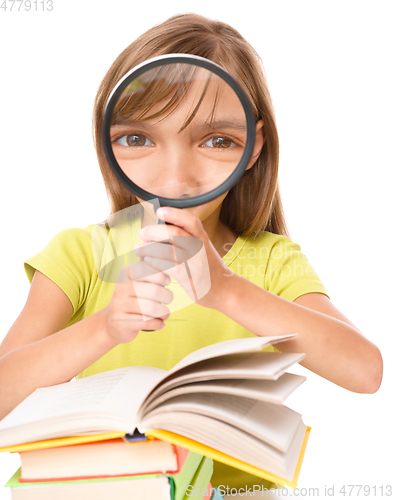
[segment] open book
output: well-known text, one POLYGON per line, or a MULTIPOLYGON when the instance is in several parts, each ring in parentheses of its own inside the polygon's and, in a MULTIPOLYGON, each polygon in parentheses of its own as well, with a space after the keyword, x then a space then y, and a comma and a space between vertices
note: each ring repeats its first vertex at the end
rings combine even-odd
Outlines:
POLYGON ((19 451, 114 438, 138 432, 175 444, 264 478, 295 487, 309 433, 299 414, 283 405, 285 398, 306 379, 302 376, 286 373, 286 369, 304 358, 304 354, 260 351, 266 346, 294 338, 296 334, 273 337, 255 337, 225 341, 202 348, 188 355, 169 371, 143 366, 122 368, 98 374, 75 381, 36 390, 0 422, 0 451, 19 451))

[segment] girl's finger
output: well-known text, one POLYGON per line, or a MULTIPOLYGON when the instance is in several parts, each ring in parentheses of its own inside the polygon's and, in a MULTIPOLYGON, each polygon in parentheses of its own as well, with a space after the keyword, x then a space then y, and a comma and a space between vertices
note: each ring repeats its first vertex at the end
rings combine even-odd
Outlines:
POLYGON ((171 276, 178 281, 183 278, 184 275, 188 276, 186 273, 185 262, 179 262, 178 264, 170 263, 169 261, 163 260, 159 258, 154 258, 147 256, 143 259, 153 268, 166 274, 166 275, 171 276))
MULTIPOLYGON (((143 259, 146 257, 157 258, 164 261, 168 262, 168 268, 183 262, 192 256, 191 254, 183 249, 170 243, 158 242, 154 242, 139 247, 133 250, 144 262, 150 262, 143 259)), ((187 236, 182 238, 188 238, 187 236)))
POLYGON ((165 326, 164 321, 169 316, 165 316, 158 318, 153 318, 143 319, 140 314, 126 314, 124 313, 120 315, 120 314, 113 318, 113 321, 122 322, 125 326, 129 323, 134 330, 136 328, 142 331, 152 331, 161 329, 165 326))
POLYGON ((160 285, 141 281, 136 281, 133 283, 133 287, 135 295, 134 296, 138 299, 148 299, 159 303, 170 304, 173 299, 173 295, 172 291, 160 285))
POLYGON ((175 236, 192 236, 182 228, 178 226, 172 225, 167 225, 161 224, 159 225, 152 225, 146 226, 139 230, 138 234, 141 239, 147 242, 160 242, 168 240, 175 236))
POLYGON ((129 297, 123 296, 121 300, 118 301, 116 308, 114 311, 114 318, 123 318, 124 320, 128 319, 134 322, 155 318, 159 318, 170 315, 170 311, 167 306, 155 301, 145 298, 129 297))
POLYGON ((118 279, 118 283, 128 283, 131 281, 143 281, 147 282, 154 283, 164 286, 168 285, 170 281, 167 275, 161 272, 157 269, 149 265, 149 263, 142 260, 131 264, 123 269, 119 274, 118 279))
POLYGON ((168 240, 151 242, 141 245, 137 245, 134 249, 134 253, 138 256, 143 257, 141 256, 149 255, 152 257, 159 257, 165 260, 174 260, 183 261, 183 260, 191 257, 200 251, 204 243, 200 238, 188 235, 171 235, 168 240))
MULTIPOLYGON (((138 307, 143 320, 145 321, 149 319, 168 317, 170 314, 170 310, 164 305, 151 299, 141 298, 135 298, 138 302, 138 307)), ((129 311, 131 315, 134 315, 136 311, 135 305, 129 300, 129 304, 124 305, 124 310, 127 315, 129 311), (129 305, 129 310, 127 307, 129 305)))
MULTIPOLYGON (((198 217, 192 213, 178 208, 170 207, 162 207, 157 210, 157 215, 160 219, 173 225, 182 228, 186 232, 193 236, 195 236, 203 239, 205 232, 202 223, 198 217)), ((168 226, 169 228, 172 226, 168 226)))

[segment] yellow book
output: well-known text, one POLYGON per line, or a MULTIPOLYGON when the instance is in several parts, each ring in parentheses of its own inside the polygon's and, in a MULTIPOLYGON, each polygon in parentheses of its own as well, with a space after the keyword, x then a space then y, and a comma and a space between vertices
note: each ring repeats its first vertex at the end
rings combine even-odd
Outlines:
POLYGON ((28 451, 74 445, 97 442, 112 439, 123 438, 125 434, 124 432, 116 432, 114 433, 109 433, 92 435, 76 436, 46 440, 21 444, 12 446, 5 447, 0 449, 0 452, 5 452, 16 453, 28 451))
POLYGON ((282 485, 287 485, 294 488, 296 487, 301 468, 302 463, 310 433, 311 427, 307 427, 294 475, 291 481, 290 481, 248 464, 231 456, 225 454, 217 450, 177 434, 166 431, 158 430, 151 430, 147 432, 148 436, 172 443, 194 452, 199 453, 214 460, 221 462, 232 467, 237 468, 251 474, 282 485))
POLYGON ((151 438, 157 437, 271 481, 295 487, 298 477, 310 429, 303 423, 301 415, 282 403, 306 378, 286 372, 287 368, 303 359, 304 354, 261 351, 265 346, 295 338, 294 334, 275 337, 259 337, 231 340, 208 346, 191 353, 168 372, 157 368, 142 366, 121 368, 74 381, 36 390, 0 422, 0 451, 17 452, 113 439, 139 432, 151 438))

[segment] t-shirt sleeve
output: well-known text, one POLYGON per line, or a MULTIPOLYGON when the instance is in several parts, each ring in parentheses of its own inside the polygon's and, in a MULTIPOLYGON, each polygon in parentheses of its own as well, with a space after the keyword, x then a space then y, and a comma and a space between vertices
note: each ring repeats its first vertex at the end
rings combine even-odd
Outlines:
POLYGON ((62 231, 55 235, 49 243, 43 250, 24 262, 25 271, 31 284, 31 282, 36 269, 45 275, 55 283, 66 293, 72 304, 74 312, 74 316, 81 307, 89 293, 90 289, 93 285, 95 267, 92 252, 91 238, 88 231, 80 228, 70 228, 62 231))
POLYGON ((293 301, 303 294, 315 292, 325 294, 328 298, 328 294, 318 275, 310 263, 307 257, 302 253, 299 245, 287 238, 283 237, 272 246, 267 265, 266 280, 265 288, 269 291, 279 296, 288 300, 293 301))

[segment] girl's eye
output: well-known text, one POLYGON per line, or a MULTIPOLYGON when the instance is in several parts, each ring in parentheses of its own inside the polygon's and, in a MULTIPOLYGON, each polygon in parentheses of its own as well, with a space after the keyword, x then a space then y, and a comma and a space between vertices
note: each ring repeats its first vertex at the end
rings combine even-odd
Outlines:
POLYGON ((217 136, 213 137, 203 144, 203 147, 221 148, 222 149, 229 148, 237 146, 236 145, 233 140, 228 137, 224 136, 217 136))
POLYGON ((115 144, 116 143, 122 146, 130 147, 153 146, 153 145, 152 141, 145 136, 140 134, 128 134, 130 135, 125 135, 115 140, 115 144))

